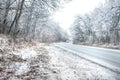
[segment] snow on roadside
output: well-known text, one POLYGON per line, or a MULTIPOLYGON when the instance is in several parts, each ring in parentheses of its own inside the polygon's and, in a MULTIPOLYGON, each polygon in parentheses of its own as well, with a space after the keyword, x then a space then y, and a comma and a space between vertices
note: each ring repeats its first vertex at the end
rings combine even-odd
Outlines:
POLYGON ((21 56, 22 59, 29 59, 33 57, 37 57, 37 52, 33 49, 35 48, 25 48, 27 49, 23 49, 15 52, 13 54, 21 56))
POLYGON ((24 44, 13 44, 8 41, 10 39, 6 38, 1 38, 0 36, 0 80, 32 80, 30 79, 35 80, 47 80, 49 76, 48 75, 48 64, 50 59, 48 55, 48 52, 44 47, 45 44, 37 42, 34 43, 36 45, 32 45, 34 44, 32 43, 27 43, 27 42, 24 44), (6 42, 3 42, 4 41, 6 42))
POLYGON ((98 65, 94 64, 79 57, 71 54, 68 52, 52 47, 47 44, 36 43, 37 45, 30 44, 14 45, 9 44, 9 41, 7 40, 4 42, 3 43, 4 39, 1 39, 0 48, 0 80, 120 80, 120 79, 119 75, 104 68, 98 65))
POLYGON ((120 75, 109 70, 96 64, 90 62, 83 59, 68 52, 52 47, 50 49, 48 46, 49 53, 51 54, 49 54, 51 57, 50 65, 51 69, 54 73, 52 75, 50 80, 120 80, 120 76, 119 78, 120 75))

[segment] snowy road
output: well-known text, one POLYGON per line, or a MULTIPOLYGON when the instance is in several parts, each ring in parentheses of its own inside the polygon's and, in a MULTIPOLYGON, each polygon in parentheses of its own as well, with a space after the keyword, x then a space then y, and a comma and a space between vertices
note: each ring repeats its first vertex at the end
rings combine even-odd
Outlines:
POLYGON ((110 70, 98 65, 93 63, 78 56, 70 53, 70 52, 63 50, 59 48, 53 47, 48 47, 49 55, 51 57, 50 61, 50 65, 49 67, 52 72, 53 72, 55 73, 51 73, 51 75, 49 79, 50 80, 120 80, 120 74, 114 73, 116 72, 110 71, 110 70))
POLYGON ((74 53, 74 54, 89 60, 98 64, 105 67, 110 69, 116 72, 120 73, 120 50, 114 50, 110 49, 100 48, 92 47, 79 45, 75 45, 68 43, 55 43, 54 45, 57 47, 61 48, 70 52, 74 53))

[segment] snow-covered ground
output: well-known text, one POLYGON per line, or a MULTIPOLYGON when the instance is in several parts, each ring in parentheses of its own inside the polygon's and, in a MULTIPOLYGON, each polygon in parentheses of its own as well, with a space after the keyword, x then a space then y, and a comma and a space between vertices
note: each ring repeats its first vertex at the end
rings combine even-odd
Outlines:
POLYGON ((96 64, 92 63, 89 61, 83 59, 70 53, 63 50, 52 47, 53 48, 49 48, 51 58, 52 58, 50 62, 51 68, 52 69, 56 71, 56 73, 51 76, 52 79, 50 80, 120 80, 120 74, 115 73, 107 69, 96 64))
POLYGON ((33 42, 29 43, 25 42, 24 44, 18 44, 10 43, 8 38, 6 38, 0 37, 0 80, 47 80, 48 78, 48 74, 47 72, 49 67, 48 67, 50 59, 50 57, 48 55, 49 52, 44 48, 45 44, 39 43, 38 42, 33 44, 33 42))
POLYGON ((96 64, 90 62, 72 54, 63 50, 47 45, 49 44, 44 44, 37 42, 33 44, 34 43, 28 43, 17 45, 19 44, 12 45, 14 44, 9 43, 9 39, 8 41, 7 38, 0 38, 0 80, 120 80, 120 75, 115 73, 96 64))

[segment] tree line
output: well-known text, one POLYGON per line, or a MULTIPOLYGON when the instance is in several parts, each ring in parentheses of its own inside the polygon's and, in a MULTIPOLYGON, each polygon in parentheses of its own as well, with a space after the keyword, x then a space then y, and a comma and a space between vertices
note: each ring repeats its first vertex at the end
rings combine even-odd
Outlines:
POLYGON ((81 15, 77 15, 75 18, 75 20, 71 28, 72 36, 74 43, 82 43, 95 44, 93 43, 100 44, 107 44, 120 45, 120 0, 106 0, 105 4, 102 4, 98 7, 92 12, 84 15, 83 16, 81 15))
POLYGON ((10 35, 13 39, 14 40, 19 37, 26 38, 38 39, 38 37, 40 41, 43 41, 52 40, 48 42, 55 41, 63 40, 64 41, 67 37, 65 32, 61 29, 60 30, 60 26, 54 22, 52 20, 50 17, 56 9, 57 10, 60 6, 60 4, 65 2, 69 0, 66 0, 34 0, 0 0, 0 34, 3 34, 10 35), (48 35, 53 38, 49 39, 48 39, 48 35), (55 37, 55 38, 52 37, 56 36, 55 37), (44 34, 45 36, 42 35, 44 34), (50 34, 47 34, 48 33, 50 34))

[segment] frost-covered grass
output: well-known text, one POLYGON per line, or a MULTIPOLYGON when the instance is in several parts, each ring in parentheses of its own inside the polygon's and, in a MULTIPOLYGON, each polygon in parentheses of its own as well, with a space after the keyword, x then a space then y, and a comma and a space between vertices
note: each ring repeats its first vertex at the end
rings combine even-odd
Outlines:
POLYGON ((95 43, 93 44, 87 43, 78 43, 76 44, 83 45, 90 46, 103 48, 114 49, 120 50, 120 45, 119 44, 117 45, 111 44, 113 43, 108 44, 107 43, 105 44, 104 44, 100 43, 102 44, 98 43, 99 44, 95 43))
POLYGON ((48 78, 48 74, 46 74, 46 70, 48 70, 48 66, 49 60, 50 59, 48 55, 48 51, 45 48, 43 43, 35 42, 24 42, 24 44, 19 44, 11 43, 9 42, 9 38, 5 37, 0 37, 0 43, 1 41, 0 46, 0 80, 32 80, 30 79, 35 80, 46 80, 48 78))
POLYGON ((40 43, 35 41, 33 42, 27 42, 23 44, 17 44, 9 43, 9 39, 5 37, 0 37, 0 76, 0 80, 118 80, 120 79, 120 75, 106 69, 96 64, 90 62, 72 54, 63 50, 62 50, 52 47, 47 44, 40 43))

